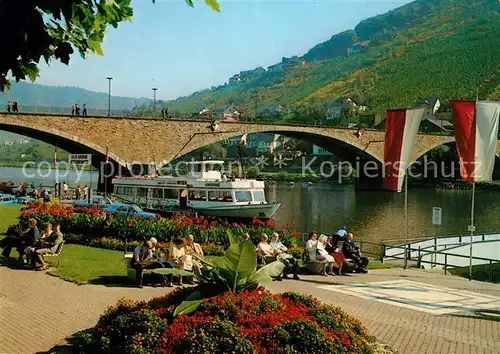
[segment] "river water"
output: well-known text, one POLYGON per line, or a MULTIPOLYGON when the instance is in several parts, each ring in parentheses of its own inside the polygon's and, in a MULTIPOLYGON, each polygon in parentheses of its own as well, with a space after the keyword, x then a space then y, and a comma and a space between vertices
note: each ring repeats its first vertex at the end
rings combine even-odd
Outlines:
MULTIPOLYGON (((281 226, 287 222, 295 223, 298 231, 306 231, 331 232, 346 224, 357 239, 376 243, 389 239, 401 239, 405 237, 404 194, 400 194, 382 191, 355 191, 352 185, 317 184, 307 187, 297 182, 293 187, 285 184, 268 185, 266 191, 267 201, 279 201, 283 203, 276 215, 276 223, 281 226)), ((467 234, 467 227, 470 223, 471 190, 410 189, 408 195, 408 210, 409 238, 440 235, 467 234), (432 225, 432 207, 439 207, 443 209, 441 227, 432 225)), ((476 191, 475 215, 476 233, 500 232, 500 191, 480 191, 476 191)), ((45 170, 38 171, 31 169, 0 167, 0 181, 27 181, 49 185, 54 185, 56 173, 45 170)), ((90 184, 96 189, 98 177, 97 173, 85 171, 81 173, 80 185, 90 184)), ((76 186, 75 181, 78 173, 74 171, 59 171, 59 180, 68 182, 70 187, 76 186)))

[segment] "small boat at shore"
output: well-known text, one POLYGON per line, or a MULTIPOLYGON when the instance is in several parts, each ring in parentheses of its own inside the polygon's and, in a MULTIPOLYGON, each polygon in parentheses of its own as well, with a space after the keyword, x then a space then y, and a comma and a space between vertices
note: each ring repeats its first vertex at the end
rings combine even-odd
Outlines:
POLYGON ((185 176, 151 176, 126 178, 116 177, 112 179, 113 189, 113 195, 126 202, 136 204, 147 210, 163 212, 184 211, 190 211, 216 217, 247 219, 257 218, 262 219, 270 219, 280 207, 281 203, 267 201, 264 192, 265 182, 253 179, 230 179, 221 172, 224 161, 210 161, 189 162, 190 172, 185 176))

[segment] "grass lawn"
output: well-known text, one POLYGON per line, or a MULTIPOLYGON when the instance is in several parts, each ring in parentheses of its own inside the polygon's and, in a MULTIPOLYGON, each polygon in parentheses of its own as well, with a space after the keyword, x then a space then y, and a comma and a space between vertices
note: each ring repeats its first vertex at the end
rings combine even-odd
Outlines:
MULTIPOLYGON (((65 280, 74 282, 80 284, 94 283, 95 284, 126 284, 126 270, 123 258, 123 252, 119 251, 102 249, 79 245, 68 244, 63 246, 63 250, 59 258, 60 261, 59 268, 50 268, 49 273, 65 280)), ((5 233, 8 227, 13 224, 17 223, 17 219, 20 213, 20 205, 0 205, 0 234, 5 233)), ((399 265, 383 264, 379 262, 371 262, 366 269, 383 269, 397 267, 399 265)), ((56 265, 56 259, 48 257, 47 262, 52 265, 56 265)), ((18 257, 17 251, 13 250, 11 254, 12 257, 18 257)))
MULTIPOLYGON (((496 263, 492 265, 493 279, 492 278, 492 274, 490 269, 490 265, 478 265, 472 267, 472 279, 480 281, 491 282, 496 283, 500 283, 500 263, 496 263)), ((454 275, 460 276, 469 279, 469 267, 461 267, 457 268, 449 269, 449 272, 454 275)))
POLYGON ((10 225, 16 224, 21 211, 21 205, 17 204, 11 205, 0 205, 0 235, 5 233, 10 225))
MULTIPOLYGON (((123 258, 123 252, 119 251, 102 249, 78 245, 65 245, 60 256, 60 263, 58 268, 49 269, 49 273, 63 279, 81 284, 89 283, 100 284, 122 284, 126 283, 126 276, 127 276, 125 264, 123 258)), ((49 259, 50 263, 54 264, 55 260, 49 259)))

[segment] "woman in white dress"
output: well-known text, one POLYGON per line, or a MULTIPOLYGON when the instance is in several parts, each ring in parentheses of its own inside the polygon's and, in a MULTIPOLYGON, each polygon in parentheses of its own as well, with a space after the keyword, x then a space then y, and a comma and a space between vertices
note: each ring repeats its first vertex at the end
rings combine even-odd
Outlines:
POLYGON ((306 244, 306 248, 308 252, 309 257, 309 261, 321 264, 324 264, 320 273, 322 276, 334 275, 333 270, 334 258, 328 254, 328 253, 325 249, 327 238, 325 235, 321 235, 318 240, 316 232, 311 232, 310 237, 306 244), (327 268, 329 268, 329 272, 327 274, 327 268))

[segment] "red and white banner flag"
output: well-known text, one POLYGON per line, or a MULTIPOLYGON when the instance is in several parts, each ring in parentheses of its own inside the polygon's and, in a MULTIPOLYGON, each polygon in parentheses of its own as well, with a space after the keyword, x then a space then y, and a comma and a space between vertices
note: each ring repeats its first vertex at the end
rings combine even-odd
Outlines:
POLYGON ((402 190, 405 174, 410 162, 410 157, 419 128, 424 115, 425 107, 418 109, 407 109, 389 110, 386 114, 386 128, 384 154, 384 188, 390 190, 398 192, 402 190))
POLYGON ((490 101, 451 101, 456 145, 460 163, 462 180, 468 182, 491 181, 494 167, 498 135, 500 108, 500 102, 490 101))

